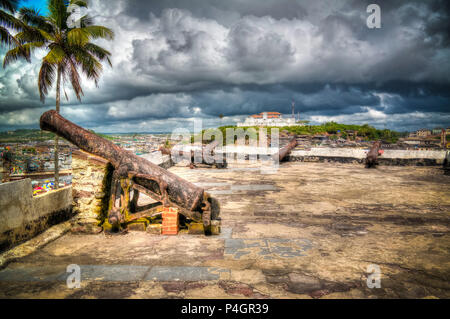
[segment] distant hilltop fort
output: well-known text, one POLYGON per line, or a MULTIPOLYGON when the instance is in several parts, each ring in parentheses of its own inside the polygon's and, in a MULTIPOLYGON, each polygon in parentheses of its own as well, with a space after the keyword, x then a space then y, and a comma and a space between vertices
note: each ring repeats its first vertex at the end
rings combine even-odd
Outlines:
POLYGON ((237 124, 238 127, 261 126, 273 126, 277 127, 290 126, 296 126, 302 124, 296 123, 295 117, 289 118, 283 118, 281 113, 277 112, 261 112, 263 113, 251 115, 245 119, 245 121, 237 124))

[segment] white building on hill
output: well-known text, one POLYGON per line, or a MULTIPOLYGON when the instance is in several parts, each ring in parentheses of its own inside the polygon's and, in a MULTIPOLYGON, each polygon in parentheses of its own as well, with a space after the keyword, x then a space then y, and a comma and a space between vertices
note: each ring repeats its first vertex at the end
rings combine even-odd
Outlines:
POLYGON ((289 118, 283 119, 281 113, 277 112, 261 112, 263 113, 251 115, 243 122, 237 124, 238 127, 261 126, 273 126, 278 127, 303 125, 296 123, 295 118, 289 118))

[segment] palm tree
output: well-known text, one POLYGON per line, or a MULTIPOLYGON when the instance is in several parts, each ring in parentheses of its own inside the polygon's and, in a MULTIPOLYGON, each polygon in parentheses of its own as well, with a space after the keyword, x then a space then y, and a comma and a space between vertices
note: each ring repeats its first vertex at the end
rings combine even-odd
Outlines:
MULTIPOLYGON (((93 25, 91 19, 87 16, 82 16, 77 27, 71 27, 68 19, 71 14, 68 10, 70 6, 87 7, 87 2, 78 0, 48 0, 48 16, 43 16, 34 9, 24 8, 19 9, 19 17, 23 25, 22 30, 14 36, 20 44, 7 52, 4 58, 3 66, 22 58, 29 59, 30 53, 37 49, 46 50, 47 54, 42 60, 38 80, 38 87, 41 101, 44 103, 49 91, 56 82, 56 112, 60 112, 61 88, 61 83, 70 82, 77 98, 81 102, 82 92, 80 70, 89 79, 94 80, 97 86, 102 69, 101 62, 106 60, 111 67, 110 52, 91 42, 91 40, 102 38, 112 40, 114 36, 113 31, 103 26, 93 25)), ((59 187, 59 165, 58 136, 55 136, 55 186, 59 187)), ((64 91, 67 101, 69 96, 64 91)))

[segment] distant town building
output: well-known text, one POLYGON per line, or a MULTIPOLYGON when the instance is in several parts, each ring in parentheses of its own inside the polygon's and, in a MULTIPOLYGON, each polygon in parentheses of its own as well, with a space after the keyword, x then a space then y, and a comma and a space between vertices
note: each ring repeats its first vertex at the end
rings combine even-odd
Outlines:
POLYGON ((431 130, 427 129, 424 128, 424 129, 417 130, 416 135, 418 137, 427 137, 431 135, 432 134, 431 130))
POLYGON ((347 130, 344 132, 348 135, 347 136, 357 137, 358 133, 358 131, 352 130, 347 130))
POLYGON ((263 113, 251 115, 243 122, 237 124, 238 127, 259 126, 277 126, 275 127, 291 126, 304 125, 300 123, 296 123, 295 118, 283 118, 281 113, 277 112, 261 112, 263 113))
POLYGON ((432 135, 440 135, 442 131, 442 128, 436 128, 432 130, 432 135))

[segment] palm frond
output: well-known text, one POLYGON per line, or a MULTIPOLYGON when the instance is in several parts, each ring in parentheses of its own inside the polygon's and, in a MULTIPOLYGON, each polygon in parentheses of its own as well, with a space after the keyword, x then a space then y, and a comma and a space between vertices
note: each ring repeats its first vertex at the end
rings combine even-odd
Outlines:
POLYGON ((1 26, 0 27, 0 43, 5 45, 7 46, 11 46, 14 42, 15 44, 14 38, 9 32, 7 29, 1 26))
POLYGON ((35 27, 45 31, 45 32, 52 33, 54 32, 53 27, 47 20, 46 17, 41 15, 37 10, 30 8, 21 8, 19 11, 19 18, 27 24, 35 27))
POLYGON ((55 73, 56 65, 49 63, 44 59, 41 66, 38 79, 38 85, 40 96, 41 101, 45 103, 45 98, 53 84, 55 79, 55 73))
POLYGON ((69 5, 75 5, 81 7, 85 7, 86 9, 87 5, 87 2, 82 0, 71 0, 69 3, 69 5))
POLYGON ((89 42, 89 37, 88 33, 83 30, 83 28, 75 28, 70 30, 67 34, 67 40, 70 47, 72 45, 81 46, 89 42))
POLYGON ((27 59, 28 59, 29 55, 28 56, 29 53, 25 50, 20 50, 19 46, 8 51, 5 55, 3 62, 3 68, 4 68, 9 64, 18 60, 22 58, 27 59))
POLYGON ((81 62, 81 67, 83 72, 87 77, 87 78, 92 80, 94 81, 96 86, 98 86, 98 81, 100 77, 103 67, 102 65, 96 58, 89 54, 88 56, 84 57, 83 58, 81 62))
POLYGON ((83 27, 85 27, 93 25, 93 21, 92 17, 91 17, 87 15, 86 15, 82 17, 81 16, 80 25, 83 27))
POLYGON ((45 58, 46 61, 51 64, 60 64, 66 57, 67 56, 65 52, 59 45, 55 44, 52 45, 48 47, 52 48, 45 58))
POLYGON ((73 45, 82 46, 88 43, 92 39, 104 38, 109 40, 113 39, 114 35, 113 31, 108 28, 100 26, 85 26, 87 27, 75 28, 71 29, 67 34, 67 38, 69 45, 73 45))
POLYGON ((69 15, 67 11, 67 4, 65 0, 48 0, 49 19, 52 20, 55 25, 59 30, 63 30, 67 25, 66 22, 69 15))
POLYGON ((112 65, 112 64, 109 57, 111 56, 111 53, 108 51, 99 46, 92 43, 87 43, 84 47, 84 49, 97 58, 101 61, 106 60, 111 67, 112 65))
POLYGON ((42 35, 41 30, 33 27, 26 26, 23 31, 18 33, 14 36, 17 40, 19 42, 23 44, 23 43, 32 42, 45 42, 52 41, 42 35))
POLYGON ((82 30, 88 35, 90 39, 96 39, 101 38, 109 40, 113 40, 114 38, 114 32, 110 29, 106 27, 102 26, 95 25, 91 25, 89 26, 83 27, 82 30))
POLYGON ((3 62, 4 69, 7 65, 20 59, 25 59, 30 62, 30 53, 35 49, 43 46, 44 44, 41 42, 30 42, 32 43, 27 43, 16 47, 9 50, 5 55, 3 62))
POLYGON ((69 58, 67 60, 68 66, 68 72, 70 81, 74 91, 78 100, 81 101, 81 95, 84 95, 81 85, 81 83, 80 76, 78 72, 76 63, 73 59, 69 58))
POLYGON ((22 30, 23 24, 21 21, 12 15, 2 10, 0 10, 0 25, 5 27, 8 28, 16 30, 22 30))
POLYGON ((2 8, 12 13, 14 13, 17 9, 19 0, 0 0, 0 8, 2 8))
POLYGON ((38 29, 38 31, 42 37, 46 39, 46 41, 51 42, 56 42, 57 40, 55 36, 54 35, 47 32, 41 29, 38 29))
POLYGON ((97 86, 97 83, 103 68, 102 64, 91 54, 86 50, 82 47, 74 47, 72 49, 73 55, 78 66, 80 66, 83 72, 88 79, 94 80, 97 86))

